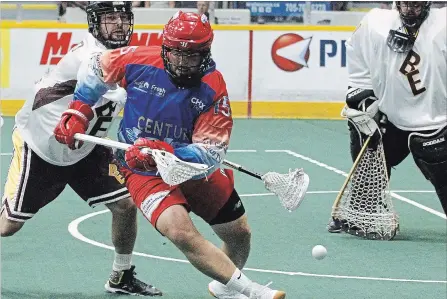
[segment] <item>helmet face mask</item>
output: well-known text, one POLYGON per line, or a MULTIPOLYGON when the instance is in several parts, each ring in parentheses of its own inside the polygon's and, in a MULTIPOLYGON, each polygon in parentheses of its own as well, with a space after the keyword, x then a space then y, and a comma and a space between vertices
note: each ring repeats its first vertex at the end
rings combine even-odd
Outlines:
POLYGON ((165 69, 173 83, 180 87, 191 87, 200 84, 201 79, 208 68, 211 60, 211 52, 186 51, 179 49, 173 49, 163 46, 162 49, 162 57, 165 65, 165 69))
POLYGON ((163 30, 162 57, 167 74, 173 83, 179 87, 187 88, 199 85, 203 76, 210 66, 211 62, 211 54, 210 50, 213 37, 213 33, 210 25, 207 19, 204 15, 200 16, 194 13, 187 13, 179 12, 173 16, 163 30))
POLYGON ((200 69, 200 67, 202 60, 202 56, 200 52, 191 52, 183 51, 176 49, 168 49, 166 53, 168 62, 170 66, 170 70, 178 76, 192 76, 198 73, 200 69))
POLYGON ((131 2, 119 1, 112 2, 91 2, 86 8, 89 27, 89 32, 108 49, 113 49, 123 47, 129 44, 133 30, 134 16, 131 9, 132 9, 131 2))
POLYGON ((408 28, 418 28, 427 17, 429 13, 431 2, 429 1, 396 1, 396 7, 398 11, 401 18, 403 24, 408 28))

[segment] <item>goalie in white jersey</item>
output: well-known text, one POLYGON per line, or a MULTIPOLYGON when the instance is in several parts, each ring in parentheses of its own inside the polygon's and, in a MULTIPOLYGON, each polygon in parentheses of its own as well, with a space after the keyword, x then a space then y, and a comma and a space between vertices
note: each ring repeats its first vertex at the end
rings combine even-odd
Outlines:
MULTIPOLYGON (((104 287, 110 292, 137 295, 156 296, 162 294, 159 290, 135 278, 134 267, 130 264, 137 231, 136 218, 136 208, 124 183, 124 179, 113 162, 113 154, 108 148, 86 144, 77 150, 73 145, 71 149, 55 140, 53 131, 63 114, 69 114, 67 107, 74 109, 73 94, 76 84, 77 73, 83 59, 88 59, 92 53, 128 46, 133 30, 133 16, 131 2, 118 2, 90 2, 86 9, 90 33, 61 60, 55 68, 35 84, 35 97, 27 100, 16 116, 16 126, 12 135, 14 151, 6 182, 0 219, 0 229, 2 237, 14 235, 31 218, 42 208, 55 199, 68 184, 89 206, 104 204, 112 211, 112 240, 115 247, 115 257, 112 274, 104 287)), ((108 92, 92 108, 88 117, 92 120, 86 134, 102 137, 106 136, 109 127, 122 108, 126 97, 126 92, 119 88, 108 92)))
MULTIPOLYGON (((351 141, 351 153, 353 160, 357 157, 366 136, 372 136, 375 141, 381 137, 385 154, 388 173, 390 176, 391 168, 398 165, 411 153, 416 164, 424 175, 433 185, 440 200, 443 210, 447 213, 447 57, 446 8, 437 9, 431 8, 431 2, 423 1, 416 2, 396 1, 394 10, 374 9, 367 14, 346 44, 349 79, 346 101, 347 105, 341 114, 348 118, 351 141)), ((338 219, 328 225, 329 232, 341 232, 343 219, 338 219)))

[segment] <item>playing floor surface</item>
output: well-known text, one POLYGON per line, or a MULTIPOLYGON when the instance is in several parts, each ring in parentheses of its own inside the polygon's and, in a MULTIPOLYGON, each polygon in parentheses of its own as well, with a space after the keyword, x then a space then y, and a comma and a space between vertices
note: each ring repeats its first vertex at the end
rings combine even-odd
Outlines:
MULTIPOLYGON (((242 174, 236 174, 236 188, 243 198, 253 233, 252 251, 245 271, 248 276, 260 283, 273 282, 272 286, 287 291, 288 299, 315 298, 347 299, 376 298, 447 298, 447 223, 440 204, 429 182, 420 174, 410 156, 392 173, 391 186, 395 206, 400 216, 401 231, 394 241, 372 241, 359 239, 349 235, 329 234, 326 230, 332 204, 352 164, 348 150, 349 141, 345 122, 313 120, 236 120, 228 159, 260 172, 273 171, 286 172, 290 168, 303 167, 311 179, 308 195, 298 210, 290 213, 283 209, 278 200, 268 192, 260 181, 242 174), (311 257, 311 248, 322 243, 328 250, 328 256, 319 262, 311 257)), ((104 292, 103 286, 110 272, 113 259, 110 234, 111 226, 111 215, 104 207, 90 208, 68 187, 61 196, 26 223, 23 229, 13 237, 1 239, 1 299, 57 299, 80 298, 90 299, 119 298, 104 292)), ((139 229, 133 261, 140 279, 151 282, 164 291, 164 299, 200 299, 211 298, 207 290, 208 279, 186 262, 184 256, 166 239, 160 236, 139 213, 138 218, 139 229)), ((6 118, 1 133, 1 189, 5 181, 12 149, 11 142, 13 118, 6 118)), ((202 220, 191 214, 200 231, 218 245, 219 240, 202 220)), ((115 129, 109 135, 115 137, 115 129)))

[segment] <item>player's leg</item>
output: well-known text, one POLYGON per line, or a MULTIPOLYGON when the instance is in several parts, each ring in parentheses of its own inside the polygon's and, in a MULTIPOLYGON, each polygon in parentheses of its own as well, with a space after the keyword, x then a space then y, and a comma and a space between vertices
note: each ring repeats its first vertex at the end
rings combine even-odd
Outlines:
MULTIPOLYGON (((382 126, 386 133, 382 135, 382 139, 387 167, 388 177, 390 178, 392 168, 400 164, 409 154, 407 143, 408 136, 410 132, 404 131, 399 129, 390 122, 389 121, 382 126)), ((366 136, 362 135, 352 123, 348 123, 350 139, 350 150, 352 161, 356 159, 362 147, 364 141, 366 140, 366 136)), ((341 232, 343 224, 343 219, 332 219, 327 228, 329 232, 334 233, 341 232)))
MULTIPOLYGON (((198 231, 192 222, 187 210, 188 204, 179 187, 171 187, 164 183, 161 178, 155 177, 148 177, 132 174, 126 178, 127 182, 127 186, 136 204, 145 216, 159 232, 168 238, 176 247, 180 249, 193 266, 204 274, 226 285, 231 289, 248 296, 253 292, 253 299, 260 298, 264 299, 285 298, 285 293, 271 290, 254 283, 250 280, 239 270, 225 253, 203 237, 198 231), (255 292, 265 292, 262 294, 254 295, 255 292)), ((207 203, 212 204, 212 199, 207 203)))
POLYGON ((416 133, 410 134, 408 144, 410 148, 415 162, 424 175, 434 186, 445 214, 447 214, 447 127, 445 127, 435 131, 416 133))
POLYGON ((209 223, 216 234, 223 242, 222 249, 238 268, 241 269, 244 267, 250 252, 251 231, 248 223, 248 219, 245 213, 245 209, 237 192, 234 190, 227 202, 222 208, 217 216, 209 223))
MULTIPOLYGON (((237 267, 239 269, 243 269, 249 256, 251 244, 251 234, 246 215, 244 214, 235 220, 224 223, 217 223, 211 226, 216 234, 223 242, 221 249, 233 262, 237 267)), ((208 286, 210 293, 217 298, 239 298, 244 299, 243 295, 238 296, 236 292, 230 289, 225 285, 215 280, 213 280, 208 286)), ((231 215, 229 207, 231 206, 239 211, 241 211, 240 207, 234 205, 231 199, 227 205, 222 208, 226 210, 219 216, 223 216, 222 220, 231 215)), ((235 195, 231 196, 234 200, 238 196, 235 190, 235 195)))
POLYGON ((21 229, 26 221, 32 218, 40 209, 53 200, 62 192, 66 184, 66 175, 63 168, 49 164, 35 154, 22 139, 17 129, 12 134, 14 150, 9 169, 2 199, 2 204, 0 218, 0 235, 3 237, 11 236, 21 229))
POLYGON ((137 295, 147 295, 151 296, 162 295, 162 292, 151 285, 143 282, 137 279, 134 274, 134 267, 131 263, 132 255, 137 233, 136 208, 125 185, 124 178, 119 171, 117 166, 113 161, 113 155, 110 149, 100 146, 96 146, 94 150, 85 158, 77 163, 74 167, 72 177, 69 182, 74 191, 92 207, 101 204, 105 204, 110 210, 112 214, 112 242, 115 248, 114 260, 110 277, 105 286, 107 291, 117 293, 123 293, 137 295))
MULTIPOLYGON (((234 188, 234 179, 232 170, 224 169, 215 172, 206 179, 185 182, 181 187, 182 192, 185 196, 193 212, 198 215, 211 225, 213 229, 223 242, 222 251, 228 256, 238 269, 242 269, 247 261, 250 251, 251 232, 248 223, 245 209, 239 196, 234 188)), ((217 298, 230 298, 245 299, 247 297, 231 289, 221 282, 214 280, 209 285, 210 293, 217 298)), ((269 292, 274 293, 274 289, 269 292)))
MULTIPOLYGON (((209 223, 218 237, 223 241, 222 250, 233 262, 239 269, 243 269, 250 253, 251 241, 251 233, 244 207, 240 198, 235 189, 227 202, 220 210, 216 217, 209 223)), ((217 281, 212 281, 209 285, 210 293, 217 298, 224 298, 228 297, 233 298, 237 298, 233 291, 217 281)))
POLYGON ((250 240, 251 234, 245 214, 245 209, 237 193, 234 189, 234 183, 233 170, 224 170, 216 171, 206 179, 200 180, 191 180, 181 185, 181 190, 191 207, 192 212, 204 219, 224 242, 222 249, 240 269, 244 266, 249 254, 250 248, 250 240))
MULTIPOLYGON (((407 139, 410 132, 404 131, 399 129, 390 122, 388 121, 385 126, 386 133, 382 135, 382 139, 385 155, 387 166, 388 176, 391 177, 391 168, 398 165, 408 156, 409 152, 407 144, 407 139)), ((350 150, 352 161, 356 159, 366 138, 359 133, 355 127, 355 126, 349 123, 350 143, 350 150)))
MULTIPOLYGON (((223 242, 221 249, 232 261, 238 269, 242 269, 247 261, 249 255, 251 234, 244 208, 239 196, 234 188, 234 183, 233 172, 230 170, 222 170, 215 172, 205 180, 201 180, 189 181, 182 184, 181 189, 191 207, 192 211, 204 219, 212 227, 216 234, 223 242)), ((217 298, 246 298, 245 296, 237 293, 216 280, 209 283, 209 290, 212 295, 217 298)))

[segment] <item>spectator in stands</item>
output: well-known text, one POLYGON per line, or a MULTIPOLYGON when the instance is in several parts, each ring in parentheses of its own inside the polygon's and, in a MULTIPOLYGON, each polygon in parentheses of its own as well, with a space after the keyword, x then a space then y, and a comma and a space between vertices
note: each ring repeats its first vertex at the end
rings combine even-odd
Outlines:
POLYGON ((196 6, 196 2, 194 1, 175 1, 175 7, 178 8, 195 8, 196 6))
MULTIPOLYGON (((209 14, 209 10, 210 2, 209 1, 197 1, 197 4, 198 14, 202 14, 206 15, 209 20, 210 18, 209 14)), ((218 21, 216 17, 214 19, 214 23, 217 24, 218 24, 218 21)))
POLYGON ((150 1, 132 1, 132 6, 133 8, 150 7, 150 1))
POLYGON ((61 22, 65 22, 65 20, 64 15, 65 17, 67 7, 78 7, 85 11, 85 7, 87 6, 88 2, 89 1, 60 1, 58 4, 58 21, 61 22))
POLYGON ((177 1, 147 1, 150 2, 150 7, 153 8, 175 8, 176 2, 177 1))
POLYGON ((348 11, 348 2, 342 1, 332 1, 331 4, 331 10, 334 11, 348 11))

